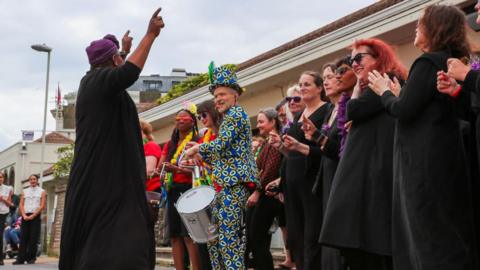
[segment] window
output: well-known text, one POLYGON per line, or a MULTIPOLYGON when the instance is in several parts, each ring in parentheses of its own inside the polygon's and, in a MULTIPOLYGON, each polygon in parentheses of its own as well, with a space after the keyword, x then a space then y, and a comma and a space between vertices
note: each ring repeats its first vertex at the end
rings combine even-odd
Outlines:
POLYGON ((145 80, 143 83, 143 87, 145 91, 157 91, 161 90, 163 83, 162 85, 162 81, 145 80))

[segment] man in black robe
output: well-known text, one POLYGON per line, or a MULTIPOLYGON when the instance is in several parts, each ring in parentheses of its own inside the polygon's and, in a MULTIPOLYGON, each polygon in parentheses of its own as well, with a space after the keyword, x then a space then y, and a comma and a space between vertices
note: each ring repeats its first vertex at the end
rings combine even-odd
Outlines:
POLYGON ((148 56, 151 47, 164 25, 159 8, 151 17, 147 32, 134 52, 125 63, 119 53, 117 45, 108 38, 94 41, 86 49, 91 68, 81 81, 78 93, 76 109, 76 139, 75 152, 65 202, 65 210, 62 231, 59 270, 129 269, 154 269, 155 258, 153 222, 148 213, 144 185, 146 176, 145 161, 137 111, 133 101, 125 90, 137 80, 148 56))

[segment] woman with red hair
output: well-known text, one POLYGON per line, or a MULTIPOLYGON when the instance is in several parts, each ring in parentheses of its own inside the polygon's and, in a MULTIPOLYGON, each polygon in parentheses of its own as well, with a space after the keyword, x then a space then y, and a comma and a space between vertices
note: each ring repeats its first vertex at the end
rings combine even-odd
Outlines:
POLYGON ((382 104, 388 113, 397 119, 395 131, 394 158, 394 180, 395 186, 393 198, 393 255, 395 270, 445 270, 455 269, 462 270, 479 269, 476 264, 471 194, 471 185, 459 119, 456 113, 455 100, 437 91, 437 71, 447 71, 447 59, 453 57, 460 59, 469 57, 469 50, 466 38, 465 19, 463 12, 453 5, 431 5, 426 8, 418 23, 414 45, 424 52, 413 64, 407 83, 401 90, 400 96, 396 97, 389 89, 389 83, 378 71, 370 74, 371 87, 381 98, 382 104))
POLYGON ((357 84, 352 95, 352 99, 347 103, 347 117, 352 123, 346 140, 346 144, 333 181, 330 195, 325 212, 324 221, 320 238, 320 244, 339 248, 351 270, 375 270, 392 269, 391 231, 392 170, 394 119, 386 113, 380 99, 368 86, 368 72, 376 69, 395 77, 402 81, 406 76, 406 70, 400 63, 393 50, 388 44, 378 39, 357 40, 352 46, 351 59, 352 68, 357 78, 357 84))

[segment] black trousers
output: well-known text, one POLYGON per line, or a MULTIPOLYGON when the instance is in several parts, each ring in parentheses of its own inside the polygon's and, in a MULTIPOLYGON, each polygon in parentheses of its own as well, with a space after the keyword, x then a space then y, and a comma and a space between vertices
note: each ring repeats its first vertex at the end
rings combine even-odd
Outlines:
POLYGON ((3 261, 4 256, 3 251, 3 237, 5 226, 6 216, 7 218, 8 213, 6 214, 0 214, 0 235, 2 238, 2 240, 0 242, 0 261, 3 261))
POLYGON ((322 198, 312 194, 313 179, 305 179, 297 182, 291 181, 287 178, 287 188, 285 191, 285 203, 287 226, 288 236, 287 243, 298 270, 317 270, 321 268, 322 262, 321 254, 322 248, 318 241, 321 229, 322 221, 322 198))
POLYGON ((392 257, 375 254, 355 249, 342 249, 341 253, 344 257, 347 264, 350 270, 393 270, 393 264, 392 257))
POLYGON ((247 210, 247 225, 248 247, 252 251, 254 260, 255 269, 260 270, 273 270, 274 268, 272 255, 270 251, 271 237, 269 230, 273 222, 274 218, 278 215, 277 211, 280 207, 279 206, 280 202, 276 199, 262 194, 259 199, 256 205, 247 210))
MULTIPOLYGON (((19 254, 18 253, 17 261, 22 262, 28 261, 32 261, 36 260, 36 256, 39 239, 41 227, 41 220, 40 215, 31 220, 27 221, 23 220, 21 226, 21 234, 19 254)), ((27 217, 32 214, 27 213, 27 217)))

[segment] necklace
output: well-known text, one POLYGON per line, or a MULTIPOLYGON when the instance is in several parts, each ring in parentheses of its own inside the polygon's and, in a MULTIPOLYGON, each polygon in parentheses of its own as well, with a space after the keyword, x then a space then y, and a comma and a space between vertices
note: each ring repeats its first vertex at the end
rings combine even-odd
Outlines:
POLYGON ((183 140, 179 146, 178 146, 176 151, 170 162, 172 165, 176 165, 178 161, 179 157, 179 156, 183 151, 186 145, 193 137, 193 132, 190 132, 183 140))
POLYGON ((203 141, 205 143, 211 142, 210 141, 210 139, 212 135, 213 134, 212 129, 208 129, 204 136, 203 141))

